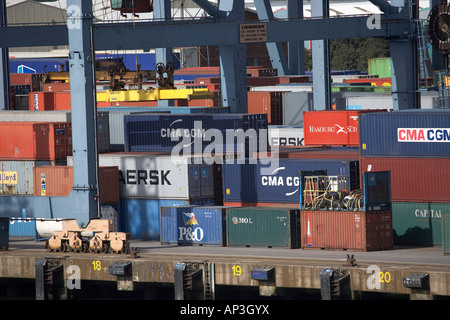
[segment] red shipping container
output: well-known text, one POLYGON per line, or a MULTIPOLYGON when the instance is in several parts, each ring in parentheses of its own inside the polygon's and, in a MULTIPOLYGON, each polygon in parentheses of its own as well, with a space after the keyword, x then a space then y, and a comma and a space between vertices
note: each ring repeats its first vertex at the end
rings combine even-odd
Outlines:
POLYGON ((389 250, 393 248, 392 211, 382 211, 374 213, 347 211, 318 211, 302 210, 300 214, 301 236, 301 249, 308 249, 344 250, 361 251, 389 250))
POLYGON ((29 95, 29 110, 32 111, 41 111, 54 110, 55 102, 54 92, 30 92, 29 95))
POLYGON ((257 203, 245 202, 225 201, 224 200, 223 205, 223 206, 236 207, 282 207, 293 208, 297 209, 300 207, 298 205, 294 205, 291 203, 265 203, 259 202, 257 203))
POLYGON ((23 73, 10 73, 10 85, 29 85, 32 92, 39 91, 41 91, 41 84, 43 76, 43 74, 23 73))
POLYGON ((343 111, 327 110, 322 111, 308 111, 303 113, 304 141, 305 146, 323 145, 332 146, 359 146, 358 115, 362 113, 385 111, 383 110, 347 110, 343 111))
POLYGON ((71 110, 71 100, 70 102, 71 96, 70 91, 66 92, 63 91, 59 92, 54 92, 54 109, 52 110, 71 110))
POLYGON ((392 201, 450 203, 449 183, 450 179, 450 158, 408 158, 373 157, 369 158, 360 158, 360 172, 379 171, 391 171, 391 195, 392 201))
POLYGON ((248 91, 248 113, 255 114, 267 114, 268 124, 275 125, 283 125, 282 104, 282 92, 248 91))
MULTIPOLYGON (((43 167, 34 167, 34 195, 39 196, 68 196, 72 190, 73 186, 73 167, 69 166, 45 166, 43 167)), ((119 174, 118 167, 99 167, 99 174, 98 179, 101 204, 110 204, 119 203, 119 174)))
POLYGON ((303 147, 295 147, 287 148, 283 147, 278 151, 273 153, 273 157, 271 152, 267 152, 267 156, 263 153, 254 153, 255 157, 272 157, 298 159, 329 159, 352 160, 359 160, 359 152, 357 149, 353 150, 343 150, 321 149, 315 150, 307 149, 303 147))
POLYGON ((0 159, 39 160, 66 160, 67 156, 72 155, 72 136, 71 123, 28 122, 0 122, 0 136, 3 136, 0 140, 0 159))
POLYGON ((66 82, 67 83, 49 83, 43 84, 43 91, 46 92, 55 92, 66 91, 70 91, 70 83, 66 82))

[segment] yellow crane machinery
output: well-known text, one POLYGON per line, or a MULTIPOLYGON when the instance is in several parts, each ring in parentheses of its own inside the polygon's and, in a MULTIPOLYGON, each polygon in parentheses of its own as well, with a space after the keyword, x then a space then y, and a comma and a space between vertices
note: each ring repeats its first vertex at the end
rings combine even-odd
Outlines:
MULTIPOLYGON (((177 99, 185 99, 189 100, 200 99, 213 99, 213 94, 206 88, 193 88, 179 89, 175 88, 173 74, 175 69, 172 63, 165 64, 157 63, 156 70, 140 71, 140 65, 137 66, 137 71, 131 71, 126 68, 122 60, 109 59, 96 62, 95 67, 96 80, 103 81, 109 81, 109 90, 97 92, 97 102, 126 102, 151 101, 177 99), (156 88, 142 89, 142 82, 154 81, 159 85, 156 88), (124 89, 128 80, 129 87, 134 89, 124 89)), ((61 72, 45 72, 43 78, 43 83, 48 83, 52 81, 69 81, 69 72, 63 71, 61 72)))

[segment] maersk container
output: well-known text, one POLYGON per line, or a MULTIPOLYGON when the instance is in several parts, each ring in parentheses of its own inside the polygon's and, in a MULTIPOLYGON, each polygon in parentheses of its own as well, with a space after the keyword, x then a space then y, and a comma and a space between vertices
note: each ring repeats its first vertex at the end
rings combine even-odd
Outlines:
POLYGON ((443 215, 450 215, 450 204, 446 203, 414 202, 392 202, 392 208, 394 239, 394 244, 401 245, 408 245, 431 246, 435 245, 440 246, 443 240, 443 236, 441 228, 443 215))
POLYGON ((328 176, 338 175, 345 176, 351 190, 359 188, 359 164, 357 160, 304 159, 296 159, 274 158, 274 159, 246 159, 244 163, 239 163, 240 159, 232 159, 226 160, 222 166, 223 174, 223 192, 224 202, 271 203, 288 203, 299 204, 300 171, 325 171, 328 176), (251 163, 253 160, 257 163, 251 163))
POLYGON ((362 251, 388 250, 393 248, 392 219, 392 211, 384 211, 372 213, 362 211, 354 212, 352 211, 302 210, 300 214, 301 218, 301 249, 339 250, 362 251))
POLYGON ((178 157, 155 155, 143 153, 108 153, 104 154, 99 154, 99 166, 117 166, 119 169, 119 176, 120 198, 173 199, 187 200, 199 198, 214 198, 214 171, 213 164, 206 164, 205 162, 195 163, 197 159, 203 159, 194 157, 178 157))
POLYGON ((450 112, 438 110, 423 110, 419 111, 405 111, 373 113, 361 114, 359 118, 360 138, 360 148, 361 156, 366 157, 425 157, 435 158, 450 157, 450 112))
POLYGON ((0 162, 0 194, 5 195, 34 195, 34 167, 48 166, 52 165, 50 161, 24 161, 4 160, 0 162))
POLYGON ((174 151, 180 153, 200 153, 206 150, 217 153, 223 153, 227 151, 236 152, 243 152, 249 148, 249 144, 254 141, 254 151, 258 150, 260 139, 267 150, 267 114, 173 114, 141 114, 135 115, 131 114, 124 116, 125 150, 133 152, 158 151, 174 151), (260 129, 266 129, 266 135, 261 135, 260 129), (245 138, 247 134, 256 139, 245 138))
POLYGON ((268 127, 268 141, 270 146, 276 146, 280 147, 285 146, 304 146, 304 135, 302 127, 288 126, 278 126, 272 125, 268 127))
POLYGON ((201 206, 175 207, 160 207, 160 222, 161 236, 160 240, 161 244, 197 245, 211 245, 226 246, 226 214, 230 208, 215 206, 201 206))
POLYGON ((227 246, 281 247, 294 249, 300 247, 300 211, 294 208, 260 207, 244 207, 229 209, 227 215, 227 246))
POLYGON ((130 233, 132 239, 160 240, 160 207, 178 206, 205 205, 214 205, 214 200, 208 199, 187 200, 171 199, 139 199, 121 198, 119 208, 119 226, 120 231, 130 233))

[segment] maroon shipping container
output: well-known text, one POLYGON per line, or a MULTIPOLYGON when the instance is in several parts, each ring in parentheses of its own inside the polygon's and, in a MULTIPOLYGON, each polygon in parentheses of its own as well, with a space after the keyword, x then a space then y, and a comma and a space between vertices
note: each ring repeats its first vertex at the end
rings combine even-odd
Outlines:
POLYGON ((391 195, 392 201, 423 202, 437 202, 450 203, 450 197, 449 185, 450 177, 450 158, 400 158, 373 157, 369 158, 360 158, 360 173, 372 171, 391 171, 391 195))
MULTIPOLYGON (((273 153, 273 157, 283 158, 300 159, 328 159, 351 160, 359 160, 359 151, 356 149, 343 150, 341 149, 338 150, 317 148, 316 150, 311 150, 310 148, 300 147, 284 147, 279 150, 273 153)), ((264 158, 272 156, 271 152, 265 153, 254 153, 254 157, 260 157, 264 158)))
POLYGON ((66 160, 67 156, 72 156, 72 134, 71 123, 30 122, 0 122, 0 135, 3 139, 0 139, 0 159, 39 160, 66 160))
POLYGON ((223 201, 223 206, 232 207, 280 207, 293 208, 297 209, 300 207, 297 205, 292 204, 294 203, 268 203, 260 202, 256 203, 250 202, 227 201, 223 201))
POLYGON ((282 92, 270 92, 248 91, 248 113, 255 114, 267 114, 268 124, 273 125, 282 125, 283 120, 282 109, 282 92))
POLYGON ((301 249, 308 249, 346 250, 359 251, 389 250, 393 248, 392 211, 381 211, 376 213, 372 213, 353 211, 316 211, 302 210, 300 214, 301 236, 301 249))

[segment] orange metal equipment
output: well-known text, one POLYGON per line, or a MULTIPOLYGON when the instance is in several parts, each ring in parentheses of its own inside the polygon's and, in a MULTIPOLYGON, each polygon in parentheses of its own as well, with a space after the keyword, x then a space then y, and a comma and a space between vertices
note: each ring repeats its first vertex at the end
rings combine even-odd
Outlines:
POLYGON ((80 228, 76 220, 62 220, 62 230, 54 232, 53 236, 48 239, 46 243, 46 247, 49 252, 63 252, 67 251, 77 253, 84 253, 88 252, 95 253, 105 253, 109 252, 117 254, 125 254, 130 252, 130 248, 129 241, 131 237, 129 233, 119 232, 113 232, 113 221, 108 219, 95 219, 90 221, 86 228, 80 228))

